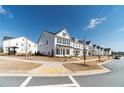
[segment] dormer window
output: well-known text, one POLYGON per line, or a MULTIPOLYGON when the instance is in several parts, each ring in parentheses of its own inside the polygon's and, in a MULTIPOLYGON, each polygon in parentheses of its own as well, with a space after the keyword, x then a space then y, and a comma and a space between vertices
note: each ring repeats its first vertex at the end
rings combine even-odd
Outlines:
POLYGON ((66 33, 63 32, 62 35, 65 36, 66 36, 66 33))

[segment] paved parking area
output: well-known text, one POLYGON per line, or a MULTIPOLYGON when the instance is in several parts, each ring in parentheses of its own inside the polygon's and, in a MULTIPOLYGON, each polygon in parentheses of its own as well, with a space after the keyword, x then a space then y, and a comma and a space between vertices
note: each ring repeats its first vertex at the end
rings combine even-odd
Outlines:
POLYGON ((58 86, 71 87, 81 87, 79 86, 84 87, 124 87, 124 59, 119 59, 121 60, 113 60, 112 62, 105 64, 106 67, 112 70, 112 72, 108 73, 95 75, 79 76, 75 76, 59 77, 19 77, 21 76, 17 77, 18 76, 14 77, 10 77, 2 76, 0 78, 0 87, 29 87, 46 86, 56 86, 60 87, 58 86))

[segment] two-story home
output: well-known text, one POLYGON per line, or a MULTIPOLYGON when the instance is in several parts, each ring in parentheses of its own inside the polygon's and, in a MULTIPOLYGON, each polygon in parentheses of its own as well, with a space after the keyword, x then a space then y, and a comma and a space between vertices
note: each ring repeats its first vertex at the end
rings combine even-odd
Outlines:
POLYGON ((14 37, 4 36, 3 41, 3 42, 2 46, 4 51, 3 52, 8 54, 13 53, 19 55, 17 54, 21 55, 19 54, 25 54, 29 52, 32 52, 30 53, 35 54, 37 51, 37 45, 35 43, 24 37, 14 37))
POLYGON ((73 43, 71 42, 72 40, 71 36, 69 34, 66 29, 64 29, 58 32, 54 33, 53 33, 46 31, 42 33, 38 41, 38 51, 40 54, 47 55, 62 56, 71 56, 75 55, 73 53, 73 49, 72 45, 73 43))
POLYGON ((104 55, 108 56, 112 55, 112 49, 110 48, 104 48, 104 55))

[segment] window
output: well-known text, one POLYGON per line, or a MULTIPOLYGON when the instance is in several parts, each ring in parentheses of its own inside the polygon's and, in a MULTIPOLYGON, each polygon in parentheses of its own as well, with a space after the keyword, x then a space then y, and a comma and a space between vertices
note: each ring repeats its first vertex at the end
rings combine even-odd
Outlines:
POLYGON ((18 43, 16 43, 16 46, 18 46, 18 43))
POLYGON ((66 36, 66 33, 63 32, 62 35, 65 36, 66 36))
POLYGON ((46 42, 46 45, 48 45, 48 39, 46 42))
POLYGON ((61 43, 61 39, 59 38, 57 38, 57 43, 61 43))
POLYGON ((43 38, 45 38, 45 35, 43 33, 43 38))
POLYGON ((68 54, 70 54, 70 50, 68 48, 66 51, 66 54, 70 55, 68 54))
POLYGON ((66 44, 66 40, 64 38, 63 40, 63 44, 66 44))
POLYGON ((45 46, 45 43, 42 45, 45 46))
POLYGON ((68 40, 67 39, 67 44, 70 45, 70 41, 68 40))
POLYGON ((36 47, 36 45, 33 46, 36 47))
POLYGON ((73 46, 75 46, 75 43, 73 43, 73 46))
POLYGON ((31 44, 29 44, 29 47, 31 47, 31 44))
POLYGON ((56 54, 59 55, 60 53, 60 49, 56 49, 56 54))
POLYGON ((76 44, 76 47, 78 47, 78 44, 76 44))
POLYGON ((21 46, 24 46, 22 42, 21 46))

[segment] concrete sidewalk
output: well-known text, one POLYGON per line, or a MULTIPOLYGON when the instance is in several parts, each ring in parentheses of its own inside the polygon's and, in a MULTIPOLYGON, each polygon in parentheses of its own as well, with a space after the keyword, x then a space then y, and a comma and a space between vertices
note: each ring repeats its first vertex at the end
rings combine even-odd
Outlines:
MULTIPOLYGON (((41 63, 39 64, 46 63, 79 63, 84 61, 85 60, 74 61, 70 61, 58 62, 60 61, 56 62, 52 62, 42 61, 35 61, 31 59, 24 59, 12 57, 0 56, 0 59, 12 60, 17 61, 29 62, 34 63, 41 63)), ((90 60, 86 60, 86 62, 97 61, 99 59, 88 59, 90 60)), ((107 59, 105 58, 101 58, 101 60, 103 59, 107 59)))
MULTIPOLYGON (((48 62, 36 61, 24 59, 23 60, 21 59, 16 58, 12 57, 13 58, 7 57, 0 57, 0 59, 13 60, 25 62, 34 63, 38 63, 42 64, 40 67, 33 69, 29 71, 26 72, 28 73, 0 73, 1 76, 67 76, 71 75, 73 76, 77 75, 75 76, 80 75, 87 75, 94 74, 103 73, 110 72, 110 70, 102 66, 104 63, 107 63, 111 61, 111 60, 98 64, 101 68, 104 68, 100 70, 95 70, 83 71, 79 71, 73 72, 63 66, 63 64, 70 63, 79 63, 83 61, 81 60, 82 61, 67 62, 48 62)), ((97 59, 94 59, 90 60, 85 61, 88 62, 99 60, 97 59)))

